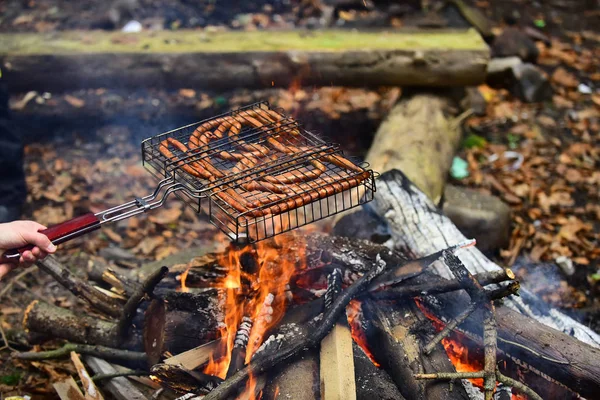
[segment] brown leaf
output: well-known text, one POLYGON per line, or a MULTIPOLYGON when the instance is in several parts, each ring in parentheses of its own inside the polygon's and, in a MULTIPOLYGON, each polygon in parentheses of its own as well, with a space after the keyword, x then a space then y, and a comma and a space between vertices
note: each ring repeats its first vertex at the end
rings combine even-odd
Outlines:
POLYGON ((554 72, 551 79, 555 83, 568 88, 576 88, 579 84, 578 79, 572 74, 565 69, 559 66, 554 72))
POLYGON ((556 127, 556 123, 555 119, 549 116, 545 115, 540 115, 537 119, 540 124, 541 125, 546 128, 552 128, 556 127))
POLYGON ((194 98, 196 94, 196 91, 192 89, 183 88, 179 90, 179 95, 185 98, 194 98))
POLYGON ((110 228, 103 228, 102 231, 108 238, 114 242, 119 243, 121 243, 123 239, 120 235, 115 232, 110 228))
POLYGON ((85 105, 85 101, 74 96, 70 95, 65 95, 65 101, 66 101, 72 106, 76 108, 80 108, 84 106, 85 105))
POLYGON ((177 253, 178 249, 177 247, 171 246, 160 247, 156 252, 155 255, 156 260, 161 260, 165 258, 170 255, 177 253))
POLYGON ((157 212, 149 216, 149 220, 154 223, 161 225, 166 225, 178 222, 182 212, 181 208, 173 207, 174 208, 164 209, 166 208, 161 209, 157 212))
POLYGON ((136 252, 140 252, 147 256, 151 254, 158 246, 162 245, 165 241, 164 237, 160 236, 154 236, 152 237, 147 237, 142 240, 133 250, 136 252))
POLYGON ((568 223, 562 226, 559 231, 558 236, 567 240, 571 242, 579 242, 579 238, 577 237, 577 233, 583 230, 586 231, 591 229, 590 225, 583 222, 577 218, 572 215, 569 219, 568 223))

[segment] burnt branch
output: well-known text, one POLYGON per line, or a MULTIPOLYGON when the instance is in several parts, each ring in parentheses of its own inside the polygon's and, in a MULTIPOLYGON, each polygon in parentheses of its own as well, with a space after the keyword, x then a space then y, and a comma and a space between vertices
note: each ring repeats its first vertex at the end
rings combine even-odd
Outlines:
POLYGON ((74 275, 53 256, 49 256, 42 260, 39 260, 36 264, 39 269, 47 273, 68 290, 77 296, 85 300, 96 309, 112 317, 117 317, 121 315, 122 304, 114 299, 102 293, 84 281, 74 275))
POLYGON ((159 282, 165 277, 168 272, 168 268, 163 266, 148 277, 144 282, 141 287, 137 289, 124 306, 122 315, 117 325, 117 337, 120 343, 124 342, 128 335, 132 322, 132 320, 135 315, 140 302, 147 296, 151 296, 154 289, 159 282))
POLYGON ((58 349, 48 351, 16 353, 13 357, 20 360, 36 361, 63 358, 69 356, 72 351, 80 354, 90 355, 109 360, 137 362, 146 362, 146 354, 142 352, 138 352, 118 349, 102 346, 68 343, 58 349))

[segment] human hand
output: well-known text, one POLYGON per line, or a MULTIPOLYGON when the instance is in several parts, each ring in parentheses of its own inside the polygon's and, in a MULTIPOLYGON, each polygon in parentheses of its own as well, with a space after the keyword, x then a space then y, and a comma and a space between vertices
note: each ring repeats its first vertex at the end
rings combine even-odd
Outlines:
POLYGON ((45 257, 49 253, 55 253, 56 247, 47 236, 38 231, 46 229, 46 227, 33 221, 12 221, 14 222, 0 224, 0 255, 6 250, 23 247, 29 244, 34 245, 33 249, 24 251, 16 263, 0 263, 0 279, 13 268, 20 265, 27 265, 45 257))

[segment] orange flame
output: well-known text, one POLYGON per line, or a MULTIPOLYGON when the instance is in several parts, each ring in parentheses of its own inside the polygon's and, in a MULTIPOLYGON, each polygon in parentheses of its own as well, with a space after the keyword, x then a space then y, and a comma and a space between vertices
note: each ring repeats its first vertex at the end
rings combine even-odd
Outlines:
POLYGON ((180 291, 185 293, 189 292, 189 288, 186 286, 186 282, 189 271, 190 271, 191 265, 186 268, 186 270, 179 276, 181 286, 180 289, 180 291))
MULTIPOLYGON (((281 320, 284 315, 288 301, 287 291, 293 274, 305 266, 305 245, 294 247, 295 260, 302 261, 299 265, 281 256, 280 250, 289 251, 292 235, 279 235, 272 241, 265 241, 239 249, 231 249, 217 262, 228 270, 226 277, 214 286, 220 288, 220 300, 225 314, 223 323, 219 330, 221 341, 219 348, 210 358, 209 362, 205 368, 204 373, 225 378, 231 362, 231 357, 236 335, 243 317, 249 318, 252 322, 245 354, 246 365, 263 342, 265 333, 281 320), (252 258, 256 271, 244 271, 241 260, 252 258), (216 354, 223 355, 219 358, 216 354)), ((255 399, 256 379, 251 374, 243 396, 248 399, 255 399)))
POLYGON ((361 347, 364 352, 376 367, 380 367, 380 364, 375 359, 368 346, 368 342, 364 330, 361 325, 361 320, 363 317, 361 303, 359 300, 352 300, 346 308, 347 319, 350 327, 353 340, 361 347))

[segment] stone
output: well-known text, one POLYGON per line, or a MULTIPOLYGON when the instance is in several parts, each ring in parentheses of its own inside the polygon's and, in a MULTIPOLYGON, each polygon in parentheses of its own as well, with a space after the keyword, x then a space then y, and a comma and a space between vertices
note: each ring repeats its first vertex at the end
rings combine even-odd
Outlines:
POLYGON ((390 239, 390 235, 387 229, 387 225, 385 221, 380 220, 377 216, 372 213, 368 212, 368 205, 366 207, 358 211, 344 215, 334 226, 332 234, 338 236, 348 237, 369 240, 375 243, 381 244, 390 239))
POLYGON ((539 51, 534 41, 526 34, 517 28, 513 27, 508 27, 492 42, 491 51, 492 57, 509 57, 516 56, 525 62, 535 62, 539 56, 539 51))
POLYGON ((550 100, 553 94, 553 90, 549 81, 541 70, 536 65, 525 63, 527 64, 520 64, 512 68, 513 75, 515 80, 511 88, 511 92, 527 102, 534 103, 542 102, 550 100))
POLYGON ((494 252, 509 245, 510 234, 511 214, 510 207, 494 196, 484 194, 468 188, 454 186, 447 184, 444 192, 443 211, 466 237, 477 239, 477 247, 484 252, 494 252))
POLYGON ((514 56, 510 57, 494 58, 489 61, 487 68, 487 72, 486 83, 491 86, 502 86, 506 85, 506 82, 511 82, 514 78, 513 69, 523 63, 519 57, 514 56))
POLYGON ((487 105, 486 101, 484 97, 478 89, 474 87, 471 87, 466 90, 467 95, 466 99, 466 103, 465 105, 473 111, 474 115, 479 116, 485 116, 487 113, 487 105))

